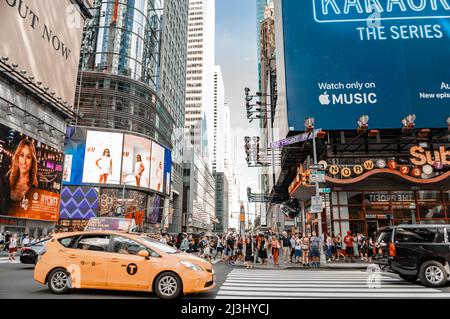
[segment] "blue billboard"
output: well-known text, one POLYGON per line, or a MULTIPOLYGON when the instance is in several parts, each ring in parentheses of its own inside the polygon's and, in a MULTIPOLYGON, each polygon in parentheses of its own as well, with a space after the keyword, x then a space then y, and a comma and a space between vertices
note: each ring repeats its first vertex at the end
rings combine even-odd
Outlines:
POLYGON ((402 119, 411 114, 416 114, 416 127, 427 128, 447 127, 446 121, 450 114, 450 0, 277 0, 281 2, 283 22, 286 96, 289 128, 298 131, 304 130, 304 118, 312 117, 316 118, 316 126, 328 130, 355 129, 360 115, 369 115, 369 128, 402 128, 402 119))

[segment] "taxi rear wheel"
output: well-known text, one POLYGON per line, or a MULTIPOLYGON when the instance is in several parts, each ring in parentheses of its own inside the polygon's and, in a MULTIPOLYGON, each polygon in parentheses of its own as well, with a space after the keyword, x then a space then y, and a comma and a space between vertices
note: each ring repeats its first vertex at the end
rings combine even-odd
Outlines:
POLYGON ((56 269, 51 272, 48 278, 48 286, 52 293, 57 294, 63 294, 68 292, 70 288, 70 276, 68 272, 64 269, 60 268, 56 269))
POLYGON ((169 272, 164 272, 157 276, 155 283, 155 292, 159 298, 164 299, 176 299, 181 295, 182 291, 182 284, 180 278, 176 274, 169 272))

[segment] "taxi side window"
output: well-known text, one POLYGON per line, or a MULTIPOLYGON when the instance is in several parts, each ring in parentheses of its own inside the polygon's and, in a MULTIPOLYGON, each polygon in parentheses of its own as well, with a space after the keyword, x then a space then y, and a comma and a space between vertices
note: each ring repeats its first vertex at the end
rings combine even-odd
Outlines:
MULTIPOLYGON (((77 236, 72 236, 68 237, 62 238, 58 240, 60 244, 67 248, 72 247, 72 245, 76 240, 79 237, 77 236)), ((42 246, 42 242, 38 244, 41 246, 42 246)))
POLYGON ((89 250, 94 251, 108 251, 110 235, 83 235, 78 241, 75 247, 77 249, 89 250))
POLYGON ((113 237, 112 248, 112 252, 116 253, 125 254, 137 255, 141 250, 146 250, 149 252, 150 256, 155 257, 154 254, 150 249, 143 245, 133 240, 126 238, 118 236, 113 237))

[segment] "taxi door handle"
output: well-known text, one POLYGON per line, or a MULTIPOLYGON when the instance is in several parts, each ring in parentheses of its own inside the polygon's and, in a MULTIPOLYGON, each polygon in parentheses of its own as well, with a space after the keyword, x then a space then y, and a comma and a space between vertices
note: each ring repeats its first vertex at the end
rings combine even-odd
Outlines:
POLYGON ((69 255, 68 259, 69 258, 72 259, 76 259, 77 258, 76 255, 69 255))
POLYGON ((114 263, 120 262, 120 260, 115 258, 111 259, 111 262, 116 262, 114 263))

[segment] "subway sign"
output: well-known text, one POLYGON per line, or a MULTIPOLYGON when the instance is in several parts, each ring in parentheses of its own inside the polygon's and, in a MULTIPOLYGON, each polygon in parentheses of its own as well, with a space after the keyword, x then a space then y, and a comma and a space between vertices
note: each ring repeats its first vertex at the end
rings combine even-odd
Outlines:
POLYGON ((288 123, 292 131, 303 131, 305 117, 314 117, 317 125, 326 130, 357 129, 356 123, 361 115, 369 115, 369 129, 394 129, 402 127, 402 119, 411 114, 415 114, 417 118, 415 122, 417 128, 439 128, 447 126, 446 120, 450 115, 450 0, 280 0, 283 20, 284 59, 285 78, 278 81, 284 82, 286 95, 288 123))

